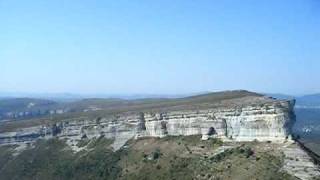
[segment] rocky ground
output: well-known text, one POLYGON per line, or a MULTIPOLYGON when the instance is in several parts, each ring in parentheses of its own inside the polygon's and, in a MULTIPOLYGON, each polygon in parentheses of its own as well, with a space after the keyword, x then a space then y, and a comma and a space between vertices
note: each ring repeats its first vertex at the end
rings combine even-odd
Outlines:
POLYGON ((311 179, 314 177, 320 177, 320 174, 319 167, 314 164, 312 160, 307 153, 300 148, 299 148, 297 144, 285 144, 280 148, 284 153, 285 157, 284 162, 284 170, 293 175, 301 179, 311 179))

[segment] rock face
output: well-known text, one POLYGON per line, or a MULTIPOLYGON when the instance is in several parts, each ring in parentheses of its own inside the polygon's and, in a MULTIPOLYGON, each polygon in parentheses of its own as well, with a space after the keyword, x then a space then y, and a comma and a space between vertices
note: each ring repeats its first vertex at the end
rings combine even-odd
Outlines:
POLYGON ((255 140, 262 141, 284 141, 290 133, 290 126, 292 119, 293 121, 292 106, 289 102, 279 102, 279 103, 230 108, 212 109, 193 111, 176 111, 163 113, 151 114, 150 113, 144 114, 144 125, 146 129, 140 132, 140 136, 153 136, 162 137, 168 135, 178 136, 179 135, 190 135, 201 134, 204 140, 212 136, 235 141, 251 141, 255 140))
POLYGON ((39 138, 50 138, 56 136, 66 140, 71 146, 76 145, 78 141, 84 138, 91 138, 103 136, 116 139, 113 145, 114 149, 119 149, 129 139, 134 137, 137 138, 147 136, 157 137, 187 135, 194 135, 201 134, 203 140, 213 137, 221 138, 226 141, 252 141, 256 140, 261 141, 284 142, 290 136, 291 128, 295 120, 293 109, 294 101, 282 101, 260 96, 250 94, 245 96, 225 99, 213 102, 207 101, 198 101, 199 98, 192 99, 192 103, 188 101, 172 105, 159 108, 145 109, 134 111, 129 110, 125 112, 117 113, 103 117, 99 117, 90 119, 65 119, 57 123, 18 129, 11 132, 0 132, 0 144, 8 144, 34 141, 39 138))

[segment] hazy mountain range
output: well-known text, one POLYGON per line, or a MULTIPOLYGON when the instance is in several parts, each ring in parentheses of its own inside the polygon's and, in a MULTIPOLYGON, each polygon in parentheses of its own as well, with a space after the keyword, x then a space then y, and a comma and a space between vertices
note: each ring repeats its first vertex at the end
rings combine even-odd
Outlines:
POLYGON ((76 101, 81 99, 96 98, 107 98, 105 99, 113 98, 128 99, 126 100, 134 99, 155 98, 177 98, 191 96, 191 95, 204 94, 208 92, 195 93, 181 94, 100 94, 86 94, 66 93, 24 93, 4 92, 0 92, 0 99, 17 98, 31 98, 44 99, 58 101, 76 101))
MULTIPOLYGON (((190 93, 186 94, 106 94, 87 94, 65 93, 35 93, 13 92, 0 92, 0 99, 17 98, 33 98, 42 99, 65 102, 72 101, 76 101, 81 99, 96 98, 113 98, 126 99, 128 100, 133 99, 156 98, 178 98, 190 96, 200 94, 204 94, 209 92, 190 93)), ((273 93, 261 93, 266 95, 271 96, 278 99, 296 99, 296 103, 297 107, 320 107, 320 93, 303 95, 301 96, 297 96, 285 94, 273 93)))

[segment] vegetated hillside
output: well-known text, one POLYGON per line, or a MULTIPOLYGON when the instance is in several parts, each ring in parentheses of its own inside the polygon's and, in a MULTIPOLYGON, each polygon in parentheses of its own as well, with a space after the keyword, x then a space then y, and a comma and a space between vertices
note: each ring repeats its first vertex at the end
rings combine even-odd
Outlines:
POLYGON ((65 113, 75 112, 92 111, 104 109, 110 107, 115 107, 115 108, 123 102, 125 102, 124 100, 116 99, 87 99, 71 102, 57 102, 49 100, 29 98, 8 98, 0 100, 0 119, 13 120, 23 120, 38 117, 42 117, 48 115, 64 114, 65 113))
POLYGON ((179 106, 188 107, 201 104, 208 105, 218 103, 222 101, 230 100, 245 97, 259 97, 263 95, 255 93, 242 90, 238 91, 226 91, 206 94, 188 97, 182 98, 171 98, 173 99, 165 98, 152 98, 131 100, 115 99, 98 99, 100 98, 92 99, 85 99, 80 101, 74 102, 69 105, 73 109, 77 108, 82 110, 86 108, 94 107, 100 110, 106 110, 127 111, 142 110, 147 109, 168 108, 181 107, 179 106))
POLYGON ((50 109, 55 109, 58 105, 58 103, 54 101, 42 99, 26 98, 6 98, 0 100, 0 120, 5 119, 19 119, 37 117, 42 115, 49 114, 50 109))
POLYGON ((189 136, 181 137, 151 138, 146 138, 129 141, 123 149, 113 152, 109 146, 112 141, 104 138, 90 140, 84 139, 77 145, 84 150, 76 153, 72 152, 63 141, 55 139, 38 141, 35 145, 15 156, 12 155, 15 147, 10 146, 4 147, 0 147, 0 179, 63 179, 75 179, 79 180, 96 179, 130 179, 135 180, 148 179, 152 180, 161 179, 177 179, 175 180, 201 179, 296 179, 282 171, 284 155, 275 149, 272 144, 251 143, 243 144, 224 144, 215 138, 207 141, 199 141, 200 136, 189 136), (228 150, 221 151, 222 146, 228 150))
POLYGON ((0 102, 0 113, 8 111, 20 111, 25 109, 38 108, 46 106, 50 106, 58 104, 57 103, 53 101, 43 99, 25 98, 7 98, 5 99, 1 99, 0 102))

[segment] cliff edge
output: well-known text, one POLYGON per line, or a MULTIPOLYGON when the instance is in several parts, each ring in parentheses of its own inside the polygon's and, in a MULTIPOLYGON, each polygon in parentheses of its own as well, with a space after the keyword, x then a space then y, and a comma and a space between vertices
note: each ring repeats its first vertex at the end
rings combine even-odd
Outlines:
MULTIPOLYGON (((29 143, 41 138, 47 138, 56 137, 66 139, 69 145, 76 147, 77 142, 84 138, 91 138, 103 136, 107 138, 111 138, 115 140, 113 146, 115 150, 123 146, 129 139, 149 136, 154 137, 175 136, 202 135, 202 141, 212 137, 221 139, 225 141, 261 141, 284 142, 290 138, 291 130, 295 120, 294 110, 293 112, 294 101, 290 101, 278 100, 255 93, 241 90, 242 91, 226 91, 176 99, 152 99, 136 100, 118 105, 116 109, 106 109, 99 111, 92 118, 92 112, 90 117, 77 114, 76 119, 72 113, 68 118, 61 118, 57 121, 52 122, 49 118, 43 120, 39 123, 17 126, 13 129, 6 130, 6 123, 0 129, 0 144, 6 144, 29 143)), ((10 122, 9 125, 11 125, 16 122, 10 122)))

